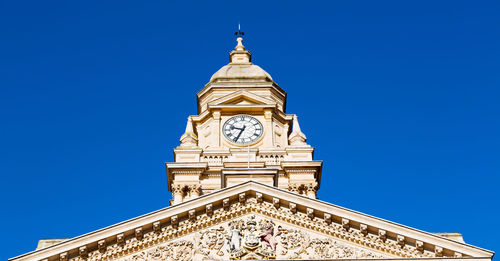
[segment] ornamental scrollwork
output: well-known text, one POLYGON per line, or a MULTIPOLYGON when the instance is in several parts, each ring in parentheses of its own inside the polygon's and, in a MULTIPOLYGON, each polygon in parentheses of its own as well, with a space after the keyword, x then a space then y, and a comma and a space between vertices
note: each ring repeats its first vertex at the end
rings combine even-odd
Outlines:
POLYGON ((193 259, 194 245, 192 242, 185 240, 181 240, 162 245, 157 247, 151 250, 143 251, 139 253, 133 255, 127 258, 123 259, 123 261, 188 261, 193 259))
POLYGON ((210 258, 215 259, 219 258, 225 254, 221 251, 225 244, 225 235, 226 229, 221 227, 214 229, 209 229, 201 232, 195 237, 196 241, 196 252, 210 258))
POLYGON ((279 240, 281 248, 280 254, 284 256, 289 259, 298 259, 304 251, 307 246, 307 242, 309 242, 309 236, 305 233, 299 230, 295 229, 285 229, 281 227, 278 227, 279 235, 279 240))
POLYGON ((307 246, 302 257, 303 258, 310 258, 333 259, 348 259, 371 258, 383 258, 383 256, 369 252, 365 251, 365 250, 352 247, 342 244, 334 240, 327 238, 320 239, 318 238, 310 241, 307 246))

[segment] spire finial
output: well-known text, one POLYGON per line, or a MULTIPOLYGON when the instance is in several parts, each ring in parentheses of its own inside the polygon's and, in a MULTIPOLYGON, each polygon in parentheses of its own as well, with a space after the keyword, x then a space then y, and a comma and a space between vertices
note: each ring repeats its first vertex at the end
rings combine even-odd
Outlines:
POLYGON ((235 33, 236 36, 237 34, 238 38, 242 38, 242 37, 244 34, 245 33, 241 31, 241 26, 239 22, 238 25, 238 31, 236 32, 235 33))
POLYGON ((241 31, 241 26, 239 22, 238 27, 238 31, 233 34, 237 35, 237 47, 236 45, 235 50, 241 50, 239 51, 245 50, 245 48, 242 43, 243 39, 242 37, 244 34, 245 33, 241 31))
POLYGON ((181 142, 180 147, 189 147, 189 148, 193 147, 197 147, 197 145, 198 139, 196 134, 194 133, 192 119, 191 117, 188 117, 185 133, 181 136, 180 141, 181 142))
POLYGON ((238 24, 238 31, 234 33, 237 37, 237 45, 234 50, 230 53, 230 63, 235 64, 247 64, 251 63, 251 56, 250 52, 246 51, 244 45, 242 44, 244 32, 241 31, 241 26, 242 25, 238 24))
POLYGON ((305 134, 301 131, 297 115, 294 115, 293 119, 292 132, 289 137, 289 142, 291 146, 308 146, 306 142, 307 139, 305 134))

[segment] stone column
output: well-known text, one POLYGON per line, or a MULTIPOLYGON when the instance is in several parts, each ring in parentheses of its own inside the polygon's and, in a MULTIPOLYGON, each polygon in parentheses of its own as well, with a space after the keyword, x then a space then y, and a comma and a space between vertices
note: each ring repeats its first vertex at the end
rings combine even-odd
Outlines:
POLYGON ((289 184, 288 190, 295 193, 299 193, 299 185, 297 184, 289 184))
POLYGON ((183 199, 183 195, 182 186, 178 184, 174 184, 173 186, 172 184, 172 191, 173 205, 177 204, 182 203, 183 199))
POLYGON ((264 131, 265 135, 263 145, 264 148, 271 148, 274 146, 273 141, 274 131, 273 133, 272 111, 270 110, 265 110, 264 113, 265 120, 264 127, 264 131))
POLYGON ((284 148, 288 146, 288 136, 289 124, 287 123, 285 123, 283 127, 283 134, 281 136, 281 143, 283 147, 284 148))
POLYGON ((306 189, 305 187, 307 197, 315 199, 316 197, 316 185, 314 184, 310 184, 306 185, 306 189))
POLYGON ((199 197, 200 195, 201 190, 201 186, 197 184, 196 185, 192 185, 188 186, 189 195, 189 199, 193 199, 199 197))
POLYGON ((213 114, 213 118, 214 122, 212 132, 212 136, 213 136, 211 141, 214 146, 214 147, 219 148, 221 147, 221 134, 220 136, 221 130, 221 112, 219 111, 214 111, 213 114))

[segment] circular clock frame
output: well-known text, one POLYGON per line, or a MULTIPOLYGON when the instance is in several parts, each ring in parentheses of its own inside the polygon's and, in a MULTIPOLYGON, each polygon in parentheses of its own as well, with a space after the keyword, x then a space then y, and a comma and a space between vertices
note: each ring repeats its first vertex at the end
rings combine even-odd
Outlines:
POLYGON ((257 142, 263 137, 264 129, 262 124, 259 120, 252 116, 244 114, 233 116, 224 122, 222 129, 223 136, 231 143, 238 145, 248 145, 253 144, 257 142))

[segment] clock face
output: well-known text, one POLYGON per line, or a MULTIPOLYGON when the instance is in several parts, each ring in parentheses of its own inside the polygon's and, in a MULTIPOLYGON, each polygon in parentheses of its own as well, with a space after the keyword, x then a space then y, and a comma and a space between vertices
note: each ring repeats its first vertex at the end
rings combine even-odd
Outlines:
POLYGON ((261 137, 263 133, 263 129, 262 124, 258 120, 253 117, 246 115, 239 115, 231 118, 224 123, 223 128, 223 132, 225 137, 229 140, 234 143, 241 144, 248 144, 252 143, 256 141, 261 137))

